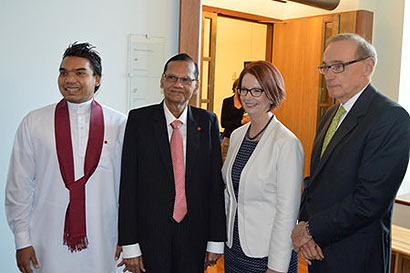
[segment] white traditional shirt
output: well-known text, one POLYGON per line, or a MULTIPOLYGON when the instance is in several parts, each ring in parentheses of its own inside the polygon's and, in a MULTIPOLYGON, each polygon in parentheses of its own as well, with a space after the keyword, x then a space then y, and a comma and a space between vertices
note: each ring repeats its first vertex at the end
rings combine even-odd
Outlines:
MULTIPOLYGON (((69 200, 69 192, 64 183, 61 175, 56 152, 54 125, 54 118, 56 103, 30 112, 22 121, 17 131, 11 157, 7 181, 5 209, 8 221, 15 238, 16 250, 33 245, 41 268, 33 272, 50 273, 70 273, 74 272, 91 273, 107 273, 118 272, 114 258, 117 242, 117 227, 120 166, 123 137, 126 121, 125 115, 103 105, 104 123, 104 143, 99 163, 97 168, 86 184, 86 228, 89 245, 87 249, 77 252, 70 252, 67 246, 63 244, 63 236, 66 211, 69 200)), ((91 101, 79 104, 68 103, 73 150, 75 179, 80 178, 84 172, 85 153, 88 139, 91 101)))

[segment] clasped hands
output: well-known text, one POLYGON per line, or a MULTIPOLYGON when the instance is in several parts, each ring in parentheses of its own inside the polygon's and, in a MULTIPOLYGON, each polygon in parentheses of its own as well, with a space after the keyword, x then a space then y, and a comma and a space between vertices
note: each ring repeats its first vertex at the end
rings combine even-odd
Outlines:
POLYGON ((301 257, 311 266, 311 260, 323 260, 324 256, 322 250, 312 237, 308 232, 306 222, 300 221, 297 226, 293 230, 291 236, 294 250, 301 254, 301 257))

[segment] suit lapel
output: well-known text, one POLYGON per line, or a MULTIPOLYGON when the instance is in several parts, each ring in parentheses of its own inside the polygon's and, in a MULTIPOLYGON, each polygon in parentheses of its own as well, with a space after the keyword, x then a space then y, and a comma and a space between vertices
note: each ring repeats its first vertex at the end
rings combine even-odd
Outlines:
POLYGON ((200 124, 198 120, 197 121, 198 117, 194 115, 191 106, 186 106, 188 107, 187 120, 187 132, 186 155, 186 183, 188 182, 190 177, 192 173, 193 168, 199 152, 200 136, 200 124))
POLYGON ((153 118, 154 122, 151 125, 155 136, 155 140, 157 143, 160 150, 160 154, 159 156, 164 164, 166 170, 170 178, 170 182, 174 180, 172 166, 172 162, 170 150, 169 140, 166 121, 163 106, 163 102, 156 106, 158 106, 155 112, 153 118))
POLYGON ((337 147, 342 139, 343 139, 356 127, 359 122, 361 117, 367 113, 369 105, 375 93, 375 89, 369 84, 367 88, 363 92, 357 100, 333 136, 321 158, 320 157, 321 144, 323 143, 323 139, 334 115, 337 110, 336 106, 334 113, 331 118, 328 120, 326 125, 320 134, 318 143, 315 142, 315 156, 314 160, 316 160, 317 164, 312 175, 312 181, 314 181, 316 176, 318 175, 325 164, 329 159, 333 152, 337 147))

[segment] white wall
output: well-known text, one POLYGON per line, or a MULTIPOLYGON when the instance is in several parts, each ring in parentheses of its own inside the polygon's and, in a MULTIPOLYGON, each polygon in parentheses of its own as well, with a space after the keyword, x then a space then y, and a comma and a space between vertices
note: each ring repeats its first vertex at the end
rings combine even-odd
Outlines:
POLYGON ((373 77, 373 83, 378 89, 391 98, 396 101, 398 100, 400 78, 401 60, 402 45, 404 6, 404 0, 389 1, 377 0, 374 9, 373 43, 377 51, 379 60, 373 77))
MULTIPOLYGON (((102 85, 97 96, 98 100, 125 113, 127 109, 127 58, 128 34, 147 34, 166 37, 165 58, 176 53, 178 49, 179 0, 120 0, 116 1, 104 0, 73 0, 69 1, 49 0, 33 1, 25 0, 2 0, 0 6, 0 90, 1 94, 0 109, 1 140, 0 147, 0 272, 18 272, 15 262, 14 244, 4 216, 4 190, 10 152, 16 128, 23 117, 28 111, 59 100, 60 96, 56 83, 61 56, 68 44, 77 41, 88 41, 96 46, 102 57, 103 65, 102 85)), ((152 90, 158 93, 158 102, 162 97, 159 90, 152 90)))

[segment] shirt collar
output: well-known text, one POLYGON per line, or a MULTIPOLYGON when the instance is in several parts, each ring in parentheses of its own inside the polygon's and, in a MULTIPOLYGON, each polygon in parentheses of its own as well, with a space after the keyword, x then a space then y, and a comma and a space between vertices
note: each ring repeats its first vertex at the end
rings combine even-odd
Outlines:
POLYGON ((164 112, 166 120, 167 126, 171 126, 170 125, 174 120, 178 120, 182 122, 182 123, 186 125, 187 121, 187 112, 188 106, 184 109, 179 118, 176 118, 171 112, 167 106, 165 102, 163 102, 164 110, 164 112))
POLYGON ((361 91, 356 94, 346 102, 344 104, 340 104, 345 108, 347 114, 347 112, 349 112, 359 97, 367 87, 370 83, 364 87, 361 91))
POLYGON ((91 108, 91 103, 93 100, 93 98, 91 98, 91 99, 85 102, 79 103, 74 103, 67 101, 67 104, 70 110, 80 112, 85 112, 90 110, 91 108))

